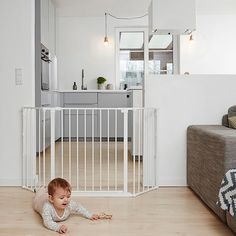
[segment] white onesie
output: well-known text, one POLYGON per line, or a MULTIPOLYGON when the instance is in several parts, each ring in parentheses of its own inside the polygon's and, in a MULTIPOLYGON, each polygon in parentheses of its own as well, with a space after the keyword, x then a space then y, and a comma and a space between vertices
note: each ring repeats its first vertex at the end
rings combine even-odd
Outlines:
POLYGON ((60 228, 60 225, 55 222, 58 222, 63 221, 67 219, 72 212, 83 215, 85 217, 89 219, 92 217, 92 214, 85 209, 84 207, 72 200, 71 200, 66 208, 65 207, 64 213, 61 217, 59 216, 58 215, 54 207, 48 200, 48 195, 47 190, 44 186, 37 191, 37 192, 34 198, 33 203, 33 207, 35 211, 36 211, 42 216, 45 227, 58 232, 60 228))

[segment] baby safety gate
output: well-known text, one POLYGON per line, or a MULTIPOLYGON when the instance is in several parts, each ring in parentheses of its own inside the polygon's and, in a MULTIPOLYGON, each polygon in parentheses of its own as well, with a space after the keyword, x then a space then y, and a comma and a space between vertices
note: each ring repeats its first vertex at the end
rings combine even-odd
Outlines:
POLYGON ((157 110, 150 108, 85 108, 37 107, 23 107, 23 142, 22 187, 33 191, 42 186, 46 186, 50 180, 56 177, 61 177, 66 179, 71 183, 73 195, 105 196, 136 196, 143 193, 157 188, 157 159, 156 155, 157 135, 157 110))

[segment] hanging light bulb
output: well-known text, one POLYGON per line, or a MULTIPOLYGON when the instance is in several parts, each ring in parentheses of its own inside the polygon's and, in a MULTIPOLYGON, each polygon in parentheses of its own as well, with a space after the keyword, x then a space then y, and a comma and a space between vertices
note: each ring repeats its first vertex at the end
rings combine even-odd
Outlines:
POLYGON ((193 38, 193 34, 191 34, 189 38, 190 42, 191 41, 195 40, 193 38))
POLYGON ((108 42, 107 31, 107 13, 105 13, 105 34, 104 41, 104 45, 108 45, 108 44, 109 40, 108 42))
POLYGON ((109 41, 108 42, 108 37, 106 35, 104 38, 104 45, 108 45, 109 41))
POLYGON ((107 34, 107 17, 108 15, 115 19, 122 20, 130 20, 142 18, 147 16, 149 14, 147 13, 141 16, 131 17, 118 17, 113 15, 109 13, 105 13, 105 32, 104 41, 104 45, 108 45, 109 43, 108 37, 107 34))

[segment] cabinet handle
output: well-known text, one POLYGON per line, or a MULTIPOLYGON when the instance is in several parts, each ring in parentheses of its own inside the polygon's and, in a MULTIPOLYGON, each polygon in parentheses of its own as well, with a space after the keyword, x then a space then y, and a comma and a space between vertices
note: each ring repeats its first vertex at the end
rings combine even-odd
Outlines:
POLYGON ((131 97, 129 96, 131 95, 126 95, 127 98, 131 97))

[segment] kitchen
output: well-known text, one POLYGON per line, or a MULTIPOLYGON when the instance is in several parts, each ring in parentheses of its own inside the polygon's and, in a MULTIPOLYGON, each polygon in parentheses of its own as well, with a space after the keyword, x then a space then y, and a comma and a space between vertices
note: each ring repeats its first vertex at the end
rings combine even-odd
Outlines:
MULTIPOLYGON (((131 29, 137 31, 147 31, 148 17, 132 20, 117 20, 109 16, 107 20, 107 33, 109 40, 109 44, 104 46, 103 41, 105 34, 105 22, 104 11, 99 8, 94 9, 90 6, 82 3, 81 8, 78 7, 78 1, 73 1, 76 7, 68 6, 63 9, 62 5, 64 1, 54 1, 52 2, 58 4, 56 22, 50 24, 44 28, 49 29, 51 25, 56 25, 56 32, 51 36, 46 36, 54 47, 52 47, 52 51, 56 51, 58 74, 57 89, 60 93, 56 92, 53 106, 63 106, 63 96, 59 96, 64 92, 77 93, 71 89, 75 81, 77 85, 77 89, 81 89, 82 75, 82 71, 84 68, 84 80, 89 91, 80 91, 79 93, 95 92, 100 94, 103 93, 110 93, 110 90, 101 91, 97 91, 96 78, 100 76, 107 78, 107 83, 112 84, 114 89, 112 92, 125 93, 128 91, 119 90, 119 72, 118 59, 117 39, 119 36, 119 28, 131 29), (86 11, 90 16, 86 15, 83 9, 87 9, 86 11), (69 11, 71 15, 67 15, 69 11)), ((169 141, 169 137, 173 137, 171 131, 172 127, 168 123, 174 123, 171 119, 172 115, 172 110, 176 109, 175 113, 179 115, 186 113, 179 113, 180 105, 186 103, 188 108, 188 102, 185 98, 186 91, 178 90, 173 89, 173 93, 169 94, 169 90, 168 83, 181 83, 175 82, 180 78, 184 80, 184 84, 190 82, 194 74, 206 74, 235 73, 232 64, 232 60, 227 60, 228 56, 220 42, 219 32, 218 28, 214 29, 205 23, 211 14, 212 22, 217 21, 220 28, 222 22, 229 22, 227 18, 222 14, 220 20, 218 14, 220 8, 220 4, 214 4, 214 9, 208 8, 206 10, 203 1, 196 1, 197 13, 197 31, 192 34, 196 40, 190 41, 188 35, 183 35, 174 39, 172 48, 167 47, 167 54, 173 53, 173 69, 174 75, 160 75, 159 68, 153 74, 144 86, 144 92, 147 87, 148 93, 144 93, 145 100, 143 104, 147 107, 152 107, 161 108, 161 112, 159 117, 162 124, 159 130, 159 149, 158 154, 161 158, 160 182, 165 185, 173 184, 186 185, 184 149, 183 147, 171 172, 174 176, 170 176, 166 167, 172 166, 172 156, 178 153, 179 146, 184 147, 184 127, 181 131, 178 138, 171 142, 175 147, 171 149, 167 147, 169 141), (223 59, 219 61, 212 51, 220 51, 223 59), (178 97, 180 101, 176 98, 172 101, 174 94, 178 92, 182 95, 178 97), (176 102, 172 109, 169 108, 173 102, 176 102), (162 84, 167 84, 164 90, 162 90, 162 84), (182 45, 178 49, 178 41, 182 45), (209 29, 211 29, 211 34, 207 34, 209 29), (230 63, 230 70, 227 69, 230 63), (174 166, 179 166, 175 170, 174 166)), ((121 16, 141 16, 147 13, 149 3, 142 1, 136 10, 132 8, 132 2, 126 4, 127 8, 122 10, 121 16)), ((115 7, 109 12, 120 16, 115 7)), ((148 58, 148 52, 144 52, 144 57, 148 58)), ((221 32, 228 30, 221 27, 221 32)), ((186 119, 186 115, 178 120, 186 119)), ((145 71, 145 78, 149 78, 145 71)), ((221 102, 222 106, 221 110, 223 110, 223 102, 221 102)), ((199 116, 204 113, 198 112, 199 116)), ((163 12, 170 12, 168 9, 163 12)), ((45 30, 49 33, 53 31, 45 30)), ((185 111, 188 109, 181 108, 185 111)), ((168 14, 169 17, 173 16, 168 14)))
MULTIPOLYGON (((104 25, 102 17, 92 17, 92 23, 93 27, 88 30, 84 29, 88 17, 83 17, 73 25, 73 17, 56 17, 55 1, 47 0, 42 0, 40 4, 36 1, 36 25, 40 31, 35 32, 38 36, 36 47, 36 106, 44 108, 36 113, 37 121, 36 150, 39 155, 37 159, 48 159, 48 151, 53 156, 66 156, 70 160, 76 154, 70 150, 76 141, 78 146, 83 145, 81 149, 86 153, 93 152, 92 156, 84 158, 100 159, 94 149, 98 143, 107 147, 107 160, 109 164, 109 153, 114 151, 116 157, 124 141, 124 155, 127 159, 128 150, 131 159, 137 160, 137 172, 139 177, 136 181, 142 182, 142 172, 141 168, 143 151, 142 142, 144 116, 142 87, 144 74, 144 59, 141 55, 141 66, 137 59, 134 63, 139 64, 139 69, 133 81, 122 79, 115 79, 115 67, 110 65, 115 64, 114 42, 110 36, 110 41, 106 48, 103 42, 104 25), (106 83, 105 89, 98 89, 98 77, 105 77, 106 83), (63 151, 58 152, 57 148, 59 144, 69 150, 69 154, 63 151), (70 19, 65 27, 60 21, 70 19), (137 107, 136 111, 128 110, 123 109, 137 107), (52 107, 56 108, 54 117, 52 111, 52 107), (71 30, 75 27, 83 32, 71 30), (95 41, 100 34, 100 40, 95 41), (41 62, 37 59, 40 54, 41 62), (98 21, 99 25, 93 24, 98 21), (54 145, 54 140, 58 142, 54 145), (95 32, 98 27, 99 31, 95 32), (77 24, 81 24, 79 28, 77 24)), ((69 170, 68 179, 74 178, 75 174, 69 170)), ((127 50, 127 45, 121 40, 121 48, 127 50)), ((143 50, 144 36, 138 46, 143 50)), ((130 76, 131 72, 133 76, 134 72, 127 71, 122 74, 130 76)), ((51 169, 51 175, 46 171, 47 178, 55 174, 51 169)), ((42 176, 39 170, 38 175, 42 176)), ((146 29, 138 28, 142 31, 146 29)), ((37 177, 40 181, 42 177, 37 177)), ((119 65, 117 62, 117 70, 119 65)))
MULTIPOLYGON (((81 86, 85 86, 90 93, 90 90, 97 90, 97 83, 96 79, 101 76, 106 78, 106 85, 111 84, 109 91, 105 91, 103 92, 116 93, 127 93, 127 91, 122 91, 124 87, 116 77, 115 74, 114 42, 111 36, 110 39, 109 45, 104 46, 103 42, 104 32, 104 18, 102 17, 74 17, 60 17, 56 16, 56 4, 50 0, 42 0, 40 6, 37 7, 41 9, 40 22, 37 27, 41 30, 40 42, 49 49, 51 61, 49 64, 50 72, 49 70, 50 78, 48 81, 49 92, 66 92, 73 91, 73 84, 76 83, 77 91, 81 93, 81 86), (82 85, 82 70, 84 77, 84 85, 82 85), (64 22, 69 21, 68 24, 64 22), (77 30, 73 30, 75 27, 77 30)), ((43 92, 37 90, 36 100, 37 106, 43 105, 45 104, 40 104, 40 95, 47 96, 48 92, 47 89, 43 89, 43 92)), ((134 88, 141 89, 141 82, 137 81, 138 86, 134 88)), ((57 104, 51 104, 54 105, 62 105, 59 101, 57 104)), ((40 78, 36 78, 37 82, 40 78)))

